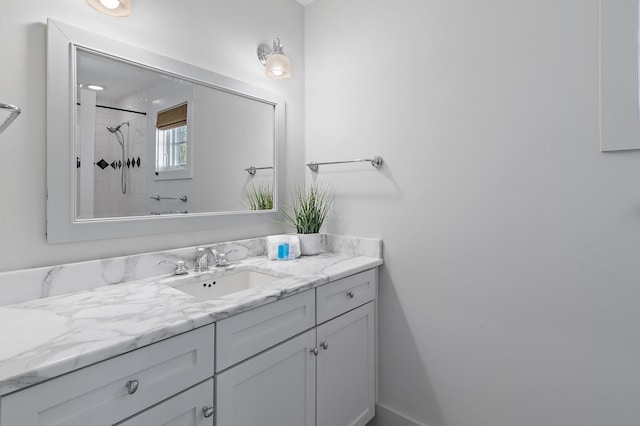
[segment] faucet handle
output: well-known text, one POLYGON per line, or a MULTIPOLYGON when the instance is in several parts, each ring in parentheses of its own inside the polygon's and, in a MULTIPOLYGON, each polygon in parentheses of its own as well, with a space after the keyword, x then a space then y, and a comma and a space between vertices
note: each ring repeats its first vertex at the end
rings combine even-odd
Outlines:
POLYGON ((217 253, 216 260, 216 266, 228 266, 229 264, 229 260, 227 259, 227 255, 233 252, 237 252, 237 249, 233 249, 226 252, 215 252, 217 253))
POLYGON ((167 260, 163 260, 163 261, 158 262, 158 264, 170 263, 175 265, 176 269, 175 267, 174 275, 183 275, 188 273, 188 270, 186 266, 184 261, 180 260, 175 262, 167 260))

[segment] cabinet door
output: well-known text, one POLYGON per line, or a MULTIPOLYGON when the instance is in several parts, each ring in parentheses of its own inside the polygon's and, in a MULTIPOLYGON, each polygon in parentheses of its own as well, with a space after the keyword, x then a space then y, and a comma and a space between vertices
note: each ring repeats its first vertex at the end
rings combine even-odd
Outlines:
POLYGON ((303 334, 293 338, 223 372, 216 376, 216 405, 217 411, 216 426, 251 426, 255 425, 276 426, 313 426, 315 422, 315 357, 311 351, 315 346, 315 330, 309 330, 303 334))
POLYGON ((213 404, 213 400, 214 386, 213 379, 210 379, 158 404, 129 419, 117 424, 116 426, 147 426, 151 425, 158 426, 213 426, 214 415, 213 404))
POLYGON ((317 426, 363 426, 374 417, 375 410, 374 303, 370 302, 361 307, 340 316, 322 325, 317 328, 318 355, 317 360, 317 426))

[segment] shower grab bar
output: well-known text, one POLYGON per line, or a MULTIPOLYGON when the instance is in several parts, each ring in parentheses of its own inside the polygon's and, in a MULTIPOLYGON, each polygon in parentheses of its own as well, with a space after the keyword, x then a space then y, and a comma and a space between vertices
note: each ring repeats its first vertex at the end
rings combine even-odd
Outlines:
POLYGON ((250 166, 250 167, 243 170, 247 171, 251 176, 254 176, 255 175, 257 170, 273 169, 273 167, 272 166, 264 167, 258 167, 250 166))
POLYGON ((186 195, 184 195, 177 197, 162 197, 158 194, 148 197, 157 201, 162 200, 179 200, 185 202, 187 202, 187 198, 188 199, 186 195))
POLYGON ((10 115, 0 124, 0 134, 14 121, 21 112, 20 108, 16 106, 9 104, 0 103, 0 109, 9 111, 10 115))
POLYGON ((382 166, 383 162, 383 158, 379 156, 375 156, 370 159, 357 159, 344 161, 324 162, 317 162, 313 161, 305 165, 309 167, 309 169, 314 172, 317 172, 320 165, 342 164, 346 163, 365 162, 370 162, 373 167, 378 168, 382 166))

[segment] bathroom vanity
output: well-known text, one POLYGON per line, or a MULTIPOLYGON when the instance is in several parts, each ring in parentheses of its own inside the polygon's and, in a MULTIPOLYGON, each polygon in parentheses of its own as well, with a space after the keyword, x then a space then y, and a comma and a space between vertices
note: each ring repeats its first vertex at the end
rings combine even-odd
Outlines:
MULTIPOLYGON (((0 426, 81 425, 202 425, 235 426, 258 425, 364 425, 373 417, 376 397, 375 350, 377 267, 382 264, 380 241, 327 236, 326 244, 332 251, 290 261, 270 261, 263 255, 245 256, 261 252, 261 239, 225 244, 243 249, 229 267, 202 275, 192 273, 186 278, 167 275, 148 277, 59 295, 0 306, 0 318, 16 318, 23 326, 15 328, 10 320, 0 322, 4 342, 10 343, 0 350, 0 426), (243 270, 273 275, 269 283, 209 298, 180 291, 182 285, 200 280, 205 287, 243 270)), ((195 247, 148 256, 191 260, 195 247)), ((122 260, 123 264, 144 264, 140 257, 134 262, 122 260)))

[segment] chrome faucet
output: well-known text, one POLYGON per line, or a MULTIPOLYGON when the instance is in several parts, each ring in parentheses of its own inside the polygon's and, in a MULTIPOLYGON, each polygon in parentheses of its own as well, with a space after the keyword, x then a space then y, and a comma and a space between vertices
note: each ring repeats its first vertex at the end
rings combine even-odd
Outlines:
POLYGON ((201 272, 208 271, 208 254, 205 248, 200 247, 196 249, 196 252, 194 272, 198 273, 201 272))
POLYGON ((215 267, 228 266, 230 262, 227 257, 227 255, 238 250, 234 249, 227 252, 220 252, 216 249, 212 247, 206 248, 201 247, 196 249, 195 265, 194 272, 203 272, 209 270, 209 256, 211 256, 213 260, 215 267))
POLYGON ((227 266, 231 263, 230 262, 227 257, 227 255, 233 252, 237 252, 237 250, 235 249, 230 250, 227 252, 219 252, 215 249, 211 247, 211 252, 213 256, 216 268, 217 267, 223 266, 227 266))

